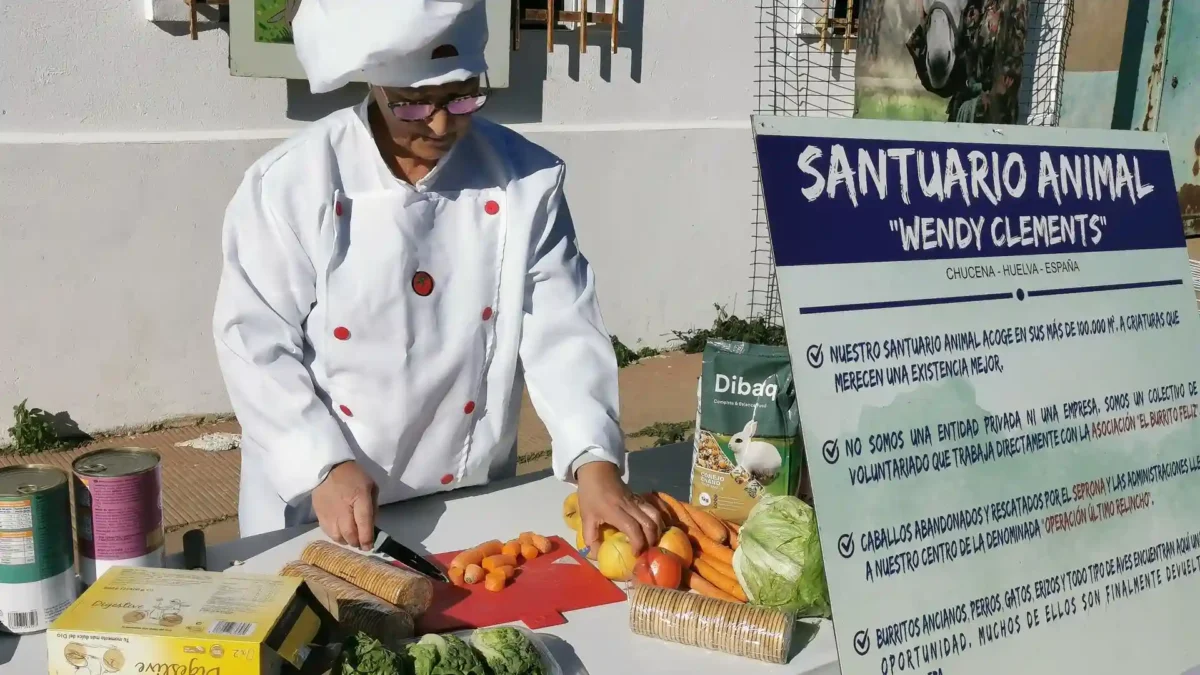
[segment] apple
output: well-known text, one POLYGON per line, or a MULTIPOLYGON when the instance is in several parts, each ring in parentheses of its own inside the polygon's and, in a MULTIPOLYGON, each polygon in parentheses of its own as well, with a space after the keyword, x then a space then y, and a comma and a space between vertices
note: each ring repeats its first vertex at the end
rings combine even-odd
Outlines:
POLYGON ((680 558, 673 553, 661 547, 653 547, 640 556, 634 566, 633 571, 634 578, 642 584, 674 589, 681 585, 684 566, 680 558))

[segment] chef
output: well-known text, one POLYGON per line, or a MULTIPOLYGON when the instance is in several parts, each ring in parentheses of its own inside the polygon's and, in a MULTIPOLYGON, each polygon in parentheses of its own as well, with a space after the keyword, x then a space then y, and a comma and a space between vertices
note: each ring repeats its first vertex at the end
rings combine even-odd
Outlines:
POLYGON ((625 450, 618 418, 617 365, 597 304, 594 274, 579 249, 564 193, 565 169, 560 159, 512 131, 474 116, 489 99, 484 52, 487 36, 485 3, 474 0, 304 0, 292 25, 296 50, 314 93, 330 92, 356 79, 370 83, 367 100, 319 120, 261 158, 247 171, 227 210, 222 237, 223 265, 213 321, 219 364, 244 434, 239 513, 243 537, 316 520, 329 538, 368 549, 378 506, 515 474, 517 425, 523 385, 552 437, 553 473, 576 484, 588 543, 596 545, 601 522, 625 531, 638 550, 656 542, 663 525, 658 513, 631 493, 624 482, 625 450))

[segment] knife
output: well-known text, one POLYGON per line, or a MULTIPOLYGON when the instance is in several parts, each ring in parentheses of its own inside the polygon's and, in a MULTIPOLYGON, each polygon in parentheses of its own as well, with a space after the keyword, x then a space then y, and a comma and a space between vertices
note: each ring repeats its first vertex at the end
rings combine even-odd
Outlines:
POLYGON ((376 537, 373 552, 387 556, 401 563, 422 575, 449 584, 449 580, 441 570, 409 548, 401 544, 376 526, 375 531, 376 537))
POLYGON ((204 531, 199 529, 193 529, 186 532, 182 537, 184 568, 188 570, 207 570, 206 545, 204 531))

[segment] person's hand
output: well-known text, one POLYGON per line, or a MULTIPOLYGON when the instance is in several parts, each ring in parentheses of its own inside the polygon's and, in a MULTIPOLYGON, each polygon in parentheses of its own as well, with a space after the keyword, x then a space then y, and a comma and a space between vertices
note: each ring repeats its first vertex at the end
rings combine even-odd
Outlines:
POLYGON ((639 555, 650 546, 657 544, 665 527, 662 514, 655 508, 632 493, 622 480, 619 468, 606 460, 586 463, 578 469, 576 480, 585 541, 590 550, 597 551, 602 542, 600 538, 600 525, 606 524, 616 527, 628 537, 635 555, 639 555))
POLYGON ((352 460, 334 466, 322 483, 312 491, 312 505, 321 528, 334 542, 358 547, 365 551, 370 549, 375 540, 374 524, 377 507, 377 487, 371 478, 352 460))

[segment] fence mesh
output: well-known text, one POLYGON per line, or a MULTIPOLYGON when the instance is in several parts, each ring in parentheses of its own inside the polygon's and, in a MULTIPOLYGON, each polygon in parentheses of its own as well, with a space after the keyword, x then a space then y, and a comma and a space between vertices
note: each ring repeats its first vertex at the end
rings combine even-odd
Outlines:
MULTIPOLYGON (((881 0, 758 0, 755 114, 808 117, 854 117, 855 65, 858 49, 858 13, 864 3, 881 0)), ((1021 116, 1026 124, 1044 126, 1058 125, 1066 48, 1073 17, 1072 0, 1029 0, 1029 17, 1020 101, 1021 116)), ((783 321, 760 179, 756 167, 753 248, 750 296, 750 315, 776 325, 783 321)))

